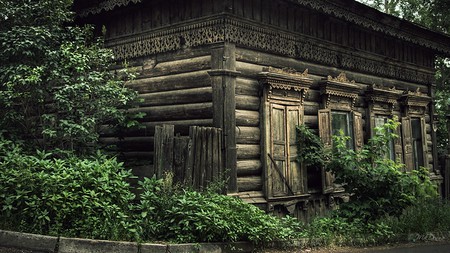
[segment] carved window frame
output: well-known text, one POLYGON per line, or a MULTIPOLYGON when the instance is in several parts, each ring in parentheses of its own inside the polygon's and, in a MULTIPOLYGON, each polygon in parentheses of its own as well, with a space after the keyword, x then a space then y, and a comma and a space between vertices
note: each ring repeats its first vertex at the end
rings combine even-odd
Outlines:
POLYGON ((427 114, 428 108, 432 98, 423 93, 422 94, 418 88, 415 92, 407 91, 404 94, 400 99, 403 107, 403 116, 401 121, 402 127, 402 141, 404 162, 406 166, 406 171, 412 171, 422 165, 415 163, 414 153, 418 151, 414 147, 412 119, 416 119, 420 120, 421 134, 422 146, 423 167, 429 168, 428 153, 428 149, 426 129, 426 122, 425 118, 427 114))
POLYGON ((262 160, 264 171, 265 183, 264 188, 266 196, 270 200, 278 200, 309 195, 307 188, 307 179, 306 170, 303 165, 296 161, 297 156, 296 147, 296 137, 295 126, 303 123, 304 109, 303 103, 306 95, 313 80, 308 77, 307 70, 301 73, 288 69, 278 69, 269 67, 264 69, 259 75, 259 82, 263 86, 262 105, 262 132, 263 136, 262 140, 262 160), (285 131, 285 163, 280 169, 277 163, 283 159, 276 156, 274 138, 275 127, 274 120, 275 110, 284 111, 283 122, 282 127, 285 131), (298 119, 290 118, 288 112, 298 111, 298 119), (293 165, 292 163, 297 163, 297 165, 293 165))
MULTIPOLYGON (((352 81, 348 80, 345 73, 342 73, 335 78, 329 76, 320 83, 320 90, 322 97, 322 108, 318 112, 319 135, 325 146, 331 146, 332 142, 333 128, 332 130, 333 111, 337 111, 346 112, 353 120, 351 128, 353 128, 353 133, 352 140, 354 149, 361 149, 364 143, 362 112, 355 110, 355 104, 362 89, 361 86, 352 81)), ((322 168, 322 191, 325 194, 342 190, 336 188, 334 184, 334 175, 322 168)))
MULTIPOLYGON (((398 107, 398 101, 402 95, 404 91, 398 90, 394 87, 390 87, 378 86, 374 84, 367 89, 366 96, 366 100, 368 104, 368 113, 369 117, 368 124, 368 128, 370 132, 371 137, 375 136, 376 118, 379 117, 388 119, 392 119, 396 115, 400 120, 400 110, 398 107)), ((401 133, 400 126, 396 133, 399 137, 393 141, 392 150, 394 157, 389 156, 390 159, 394 158, 398 160, 403 161, 403 151, 401 133)))

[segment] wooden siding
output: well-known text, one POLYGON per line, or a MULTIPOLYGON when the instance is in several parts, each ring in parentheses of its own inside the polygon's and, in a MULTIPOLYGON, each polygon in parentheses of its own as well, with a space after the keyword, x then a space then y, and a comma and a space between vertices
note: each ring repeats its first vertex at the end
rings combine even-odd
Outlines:
POLYGON ((185 136, 189 136, 189 126, 213 126, 213 118, 212 90, 210 77, 207 72, 210 68, 211 57, 210 50, 191 50, 152 56, 132 62, 134 69, 138 69, 140 76, 126 85, 138 91, 139 95, 143 102, 138 108, 132 110, 147 113, 141 121, 143 128, 127 130, 120 139, 107 129, 102 134, 101 142, 105 145, 116 145, 120 153, 120 157, 125 160, 127 164, 133 168, 135 174, 140 177, 145 176, 149 177, 153 163, 155 126, 165 124, 175 125, 175 132, 185 136))

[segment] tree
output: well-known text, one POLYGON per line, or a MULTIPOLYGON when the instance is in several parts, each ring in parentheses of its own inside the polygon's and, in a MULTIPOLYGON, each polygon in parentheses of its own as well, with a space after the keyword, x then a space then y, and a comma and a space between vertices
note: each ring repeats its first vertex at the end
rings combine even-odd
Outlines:
POLYGON ((101 40, 94 38, 91 26, 77 27, 68 25, 73 22, 74 15, 70 10, 73 0, 0 0, 0 128, 7 137, 27 142, 31 148, 51 149, 55 148, 83 153, 89 152, 89 147, 98 142, 98 131, 101 124, 114 126, 132 122, 125 108, 131 106, 136 97, 136 93, 125 87, 123 77, 110 69, 114 59, 112 52, 104 48, 101 40))
MULTIPOLYGON (((394 15, 416 23, 438 32, 450 33, 450 10, 449 8, 450 0, 387 0, 359 0, 359 1, 386 13, 394 15)), ((435 80, 436 88, 434 101, 437 115, 438 115, 438 127, 437 131, 438 149, 440 155, 444 155, 447 151, 448 142, 447 115, 450 115, 450 59, 445 57, 438 57, 435 63, 436 73, 435 80)))

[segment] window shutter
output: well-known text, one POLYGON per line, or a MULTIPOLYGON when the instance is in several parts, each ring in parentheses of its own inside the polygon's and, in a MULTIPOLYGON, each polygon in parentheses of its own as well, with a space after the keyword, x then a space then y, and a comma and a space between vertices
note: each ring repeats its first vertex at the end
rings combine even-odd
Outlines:
POLYGON ((325 146, 331 146, 332 142, 332 138, 331 117, 331 110, 327 109, 323 109, 318 111, 319 135, 322 141, 325 146))
POLYGON ((355 112, 357 111, 353 112, 353 124, 354 140, 354 144, 355 150, 359 150, 363 148, 364 143, 363 126, 362 114, 359 112, 355 112))
POLYGON ((292 187, 293 194, 299 194, 307 192, 307 179, 306 170, 303 165, 298 162, 297 155, 297 132, 296 130, 297 126, 301 124, 302 118, 301 111, 299 106, 287 106, 287 122, 289 147, 288 150, 289 176, 289 181, 292 187))
POLYGON ((414 168, 414 159, 412 138, 411 121, 410 117, 403 117, 401 122, 402 130, 402 137, 404 162, 406 166, 406 170, 411 172, 414 168))
POLYGON ((398 137, 394 140, 395 158, 397 161, 402 162, 403 162, 403 156, 402 135, 401 126, 397 127, 395 134, 396 133, 398 137))
MULTIPOLYGON (((330 147, 332 144, 332 138, 331 115, 331 110, 327 109, 321 109, 323 110, 319 110, 318 115, 319 131, 319 135, 325 147, 330 147)), ((334 191, 334 175, 330 172, 326 171, 325 168, 322 168, 322 187, 323 193, 329 193, 333 191, 334 191)))
POLYGON ((271 185, 272 191, 273 196, 285 196, 288 191, 286 184, 287 170, 287 166, 285 158, 287 150, 286 149, 286 129, 285 125, 286 113, 285 107, 283 106, 272 104, 271 109, 271 148, 270 153, 271 157, 270 164, 271 185))
POLYGON ((421 121, 422 135, 423 153, 423 155, 424 167, 428 168, 429 164, 428 163, 428 149, 427 140, 426 129, 426 125, 425 118, 423 117, 421 117, 421 121))

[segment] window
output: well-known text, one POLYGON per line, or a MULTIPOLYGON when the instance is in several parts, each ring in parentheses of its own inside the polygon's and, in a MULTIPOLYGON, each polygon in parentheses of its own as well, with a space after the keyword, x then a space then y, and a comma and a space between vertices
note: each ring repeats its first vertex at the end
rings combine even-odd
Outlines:
POLYGON ((417 169, 421 166, 427 166, 427 151, 425 121, 424 117, 403 117, 402 120, 402 137, 404 152, 404 160, 406 167, 407 171, 411 171, 417 169))
POLYGON ((347 143, 347 147, 351 149, 354 149, 353 140, 354 140, 353 129, 353 121, 350 116, 349 112, 336 111, 332 111, 332 134, 335 135, 340 135, 341 131, 345 136, 350 136, 350 140, 347 143))
POLYGON ((262 113, 263 141, 262 150, 265 175, 265 191, 269 199, 277 199, 285 197, 299 196, 307 194, 307 175, 305 167, 300 164, 297 160, 297 138, 296 127, 303 123, 303 100, 313 80, 308 77, 307 71, 300 73, 293 70, 286 70, 271 68, 264 68, 264 70, 259 74, 260 82, 264 86, 262 99, 263 109, 262 113))
MULTIPOLYGON (((395 161, 396 157, 395 150, 395 145, 394 140, 390 139, 388 145, 389 150, 386 152, 386 156, 385 158, 395 161)), ((378 115, 376 115, 374 121, 374 127, 378 128, 381 127, 388 122, 389 118, 388 116, 378 115)))
POLYGON ((297 153, 296 128, 301 122, 300 106, 290 106, 278 104, 271 104, 270 123, 270 129, 271 143, 269 156, 270 160, 270 164, 269 166, 272 176, 271 185, 273 196, 283 196, 287 195, 300 194, 306 191, 305 182, 306 176, 300 165, 297 161, 297 153))

